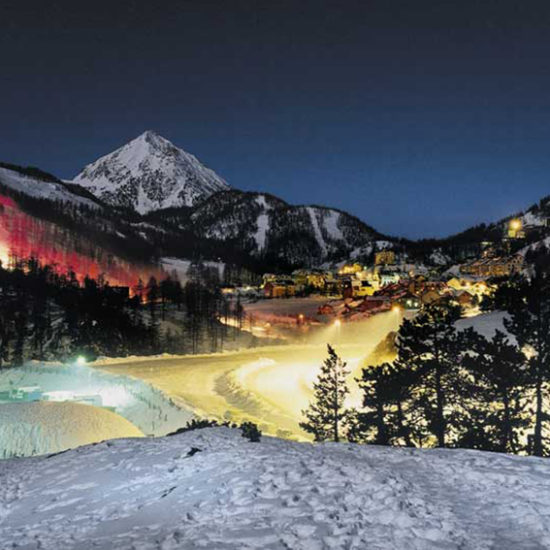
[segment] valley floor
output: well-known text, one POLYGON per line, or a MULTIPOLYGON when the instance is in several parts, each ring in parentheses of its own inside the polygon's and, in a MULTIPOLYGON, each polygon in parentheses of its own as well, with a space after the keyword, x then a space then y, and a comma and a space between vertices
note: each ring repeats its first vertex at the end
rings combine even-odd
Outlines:
POLYGON ((299 426, 303 410, 307 408, 312 397, 312 387, 327 352, 326 343, 330 342, 348 363, 350 370, 349 382, 350 388, 349 406, 360 406, 362 397, 355 378, 360 376, 362 362, 389 333, 397 330, 401 321, 401 315, 388 311, 361 322, 344 324, 340 327, 327 326, 307 335, 302 342, 284 346, 259 347, 236 352, 190 356, 150 358, 132 358, 98 361, 94 365, 104 372, 121 377, 129 377, 146 383, 160 391, 176 404, 200 417, 239 423, 249 421, 256 423, 265 434, 302 440, 311 439, 299 426))
POLYGON ((3 547, 24 550, 82 550, 261 549, 478 550, 501 549, 546 549, 550 547, 550 464, 547 460, 461 450, 419 450, 343 444, 312 445, 263 437, 260 443, 249 443, 236 429, 210 428, 170 437, 114 440, 52 456, 0 461, 0 538, 3 547))

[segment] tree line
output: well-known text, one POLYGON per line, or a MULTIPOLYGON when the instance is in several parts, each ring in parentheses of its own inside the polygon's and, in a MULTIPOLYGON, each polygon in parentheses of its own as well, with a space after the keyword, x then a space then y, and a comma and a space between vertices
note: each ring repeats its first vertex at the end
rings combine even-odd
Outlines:
POLYGON ((219 321, 221 317, 234 315, 238 305, 231 305, 222 296, 218 286, 211 286, 197 275, 183 286, 177 278, 169 276, 159 281, 153 277, 144 282, 139 279, 133 289, 111 286, 105 278, 78 280, 74 272, 58 273, 54 266, 42 265, 35 257, 24 260, 15 259, 9 270, 0 265, 0 366, 18 366, 29 360, 68 360, 79 355, 92 359, 100 355, 121 356, 132 354, 146 355, 164 352, 175 353, 194 353, 208 351, 219 351, 228 337, 228 327, 219 321))
POLYGON ((314 389, 314 400, 306 412, 302 428, 312 434, 317 441, 345 439, 356 442, 417 447, 457 447, 540 456, 550 456, 548 393, 550 382, 550 280, 540 272, 529 280, 518 280, 502 285, 493 298, 495 304, 508 313, 503 320, 504 330, 497 330, 487 338, 472 329, 457 331, 456 322, 460 317, 460 310, 454 306, 434 304, 421 312, 413 319, 403 321, 396 338, 396 357, 394 361, 364 367, 358 382, 363 394, 363 407, 358 410, 347 409, 344 402, 348 391, 346 381, 349 374, 345 364, 331 347, 314 389))

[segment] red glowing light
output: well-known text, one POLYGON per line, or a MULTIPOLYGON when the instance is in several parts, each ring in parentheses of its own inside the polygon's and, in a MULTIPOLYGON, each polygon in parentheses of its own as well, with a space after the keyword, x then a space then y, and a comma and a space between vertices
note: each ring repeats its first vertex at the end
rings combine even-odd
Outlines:
POLYGON ((139 265, 118 257, 95 245, 90 241, 68 230, 49 222, 35 218, 23 212, 11 198, 0 195, 0 258, 4 264, 12 257, 23 259, 31 257, 37 258, 41 263, 54 266, 57 273, 66 273, 71 270, 75 272, 77 279, 82 281, 86 275, 96 279, 102 274, 111 285, 134 287, 140 277, 145 283, 152 276, 162 279, 165 274, 162 270, 151 266, 139 265))

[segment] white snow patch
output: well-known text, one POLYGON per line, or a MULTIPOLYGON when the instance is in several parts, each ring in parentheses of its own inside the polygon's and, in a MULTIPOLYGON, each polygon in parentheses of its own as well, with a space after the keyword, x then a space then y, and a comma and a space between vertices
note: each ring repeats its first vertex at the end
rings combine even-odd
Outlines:
POLYGON ((524 226, 541 226, 545 224, 545 220, 543 219, 531 212, 527 212, 521 216, 521 219, 524 226))
POLYGON ((256 222, 257 230, 254 236, 254 238, 257 244, 258 250, 262 250, 265 248, 266 238, 270 225, 269 210, 270 208, 266 201, 265 196, 261 195, 256 198, 257 204, 262 208, 262 212, 259 214, 256 222))
POLYGON ((339 226, 340 217, 340 213, 331 209, 325 216, 323 219, 323 224, 325 229, 330 237, 335 240, 344 241, 344 236, 339 226))
POLYGON ((316 239, 323 253, 323 256, 326 256, 328 252, 326 244, 319 226, 315 209, 312 207, 306 207, 306 211, 308 212, 311 222, 316 239))
POLYGON ((441 249, 436 249, 434 250, 433 250, 429 257, 432 263, 436 265, 442 266, 446 265, 450 263, 450 258, 441 251, 441 249))
POLYGON ((546 238, 540 240, 525 247, 521 249, 520 249, 518 253, 523 256, 525 256, 528 251, 532 251, 542 246, 549 247, 550 247, 550 237, 544 237, 546 238))

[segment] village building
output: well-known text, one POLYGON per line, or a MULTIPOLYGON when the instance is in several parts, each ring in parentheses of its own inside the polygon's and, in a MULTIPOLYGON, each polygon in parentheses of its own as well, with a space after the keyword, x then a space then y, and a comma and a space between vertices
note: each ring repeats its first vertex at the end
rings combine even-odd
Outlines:
POLYGON ((265 285, 266 283, 275 281, 281 276, 271 273, 264 273, 262 276, 263 284, 265 285))
POLYGON ((323 290, 325 286, 326 278, 327 277, 326 273, 320 270, 314 270, 301 269, 295 270, 292 274, 292 278, 297 285, 300 286, 313 288, 317 290, 323 290))
POLYGON ((367 296, 371 296, 375 293, 376 289, 371 285, 367 279, 362 279, 355 277, 351 277, 347 278, 342 278, 342 293, 344 298, 358 298, 367 296))
POLYGON ((278 279, 271 281, 267 282, 264 286, 264 296, 267 298, 282 298, 295 296, 297 291, 297 286, 292 279, 278 279))
POLYGON ((323 293, 328 296, 342 296, 343 290, 343 281, 340 279, 330 278, 326 278, 323 293))
POLYGON ((460 267, 460 273, 482 278, 501 277, 507 277, 519 273, 523 265, 523 257, 517 253, 516 255, 504 257, 484 258, 478 259, 467 263, 460 267))
POLYGON ((385 249, 375 253, 375 265, 391 265, 395 264, 395 252, 389 249, 385 249))
POLYGON ((471 307, 476 305, 477 300, 475 296, 464 290, 461 290, 454 294, 453 298, 460 306, 465 307, 471 307))
POLYGON ((338 274, 341 275, 352 275, 360 272, 363 271, 363 267, 361 264, 357 263, 352 263, 354 264, 345 264, 338 269, 338 274))
POLYGON ((372 313, 383 311, 391 310, 391 301, 388 296, 371 296, 364 298, 358 308, 358 310, 365 313, 367 312, 372 313))
POLYGON ((384 287, 384 286, 397 283, 408 276, 408 275, 396 270, 391 270, 386 268, 379 271, 378 275, 380 280, 380 286, 384 287))
POLYGON ((424 292, 420 297, 422 305, 428 306, 433 304, 441 300, 443 296, 437 289, 431 289, 424 292))
POLYGON ((408 292, 401 296, 397 302, 401 307, 407 310, 416 310, 421 308, 422 304, 421 299, 416 295, 408 292))

